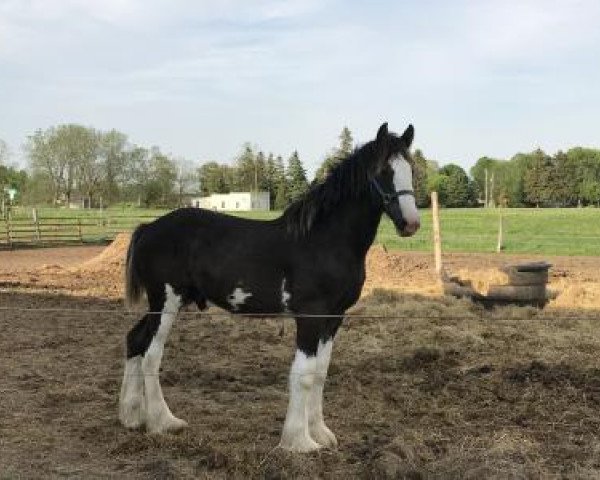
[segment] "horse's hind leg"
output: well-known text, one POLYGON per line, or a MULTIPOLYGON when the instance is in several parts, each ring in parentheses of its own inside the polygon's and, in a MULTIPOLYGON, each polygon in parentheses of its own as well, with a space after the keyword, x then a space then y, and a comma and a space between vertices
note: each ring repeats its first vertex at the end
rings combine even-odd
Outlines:
POLYGON ((121 392, 119 414, 121 422, 127 427, 132 428, 138 427, 145 423, 149 432, 159 432, 178 429, 184 427, 186 423, 172 415, 164 399, 159 380, 159 371, 164 345, 173 322, 181 305, 181 297, 174 292, 170 285, 166 285, 164 292, 158 291, 148 291, 148 299, 151 312, 163 312, 146 314, 127 336, 127 357, 123 382, 121 392))
POLYGON ((146 426, 148 431, 152 433, 159 433, 171 430, 177 430, 187 426, 186 422, 175 417, 171 412, 163 396, 159 378, 159 372, 164 346, 173 323, 182 304, 182 297, 175 292, 168 283, 165 287, 164 303, 161 310, 160 319, 155 333, 142 359, 141 366, 144 382, 146 406, 146 426))
POLYGON ((144 380, 142 370, 142 358, 144 353, 147 349, 151 339, 156 331, 160 317, 154 314, 146 314, 131 330, 127 336, 127 349, 124 373, 120 396, 119 411, 119 418, 123 425, 128 428, 137 428, 145 424, 146 417, 145 412, 144 380))

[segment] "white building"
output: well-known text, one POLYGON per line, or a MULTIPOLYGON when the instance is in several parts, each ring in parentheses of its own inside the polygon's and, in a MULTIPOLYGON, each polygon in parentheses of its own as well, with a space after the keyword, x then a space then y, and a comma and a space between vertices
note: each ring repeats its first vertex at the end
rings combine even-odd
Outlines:
POLYGON ((208 197, 192 198, 191 203, 193 207, 208 209, 218 211, 239 211, 262 210, 270 210, 270 199, 269 192, 232 192, 227 194, 212 194, 208 197))

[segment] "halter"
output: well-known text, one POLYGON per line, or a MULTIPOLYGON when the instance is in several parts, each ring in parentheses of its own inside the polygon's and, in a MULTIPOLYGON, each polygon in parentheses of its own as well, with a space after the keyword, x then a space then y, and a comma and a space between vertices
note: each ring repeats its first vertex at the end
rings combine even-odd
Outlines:
POLYGON ((380 195, 385 206, 389 205, 395 198, 406 195, 410 195, 414 197, 415 195, 413 190, 405 190, 395 191, 394 193, 390 193, 384 192, 378 181, 374 178, 371 178, 371 182, 377 191, 380 195))

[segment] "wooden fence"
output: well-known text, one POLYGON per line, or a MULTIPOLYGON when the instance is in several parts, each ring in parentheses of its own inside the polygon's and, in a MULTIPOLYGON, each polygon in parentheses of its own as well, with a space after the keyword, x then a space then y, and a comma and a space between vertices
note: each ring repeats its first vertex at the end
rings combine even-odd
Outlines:
POLYGON ((117 233, 132 231, 139 223, 149 222, 157 217, 152 215, 140 216, 114 216, 80 217, 74 216, 54 218, 40 218, 35 211, 32 218, 0 219, 0 249, 6 249, 33 246, 45 246, 96 243, 104 243, 113 239, 117 233))

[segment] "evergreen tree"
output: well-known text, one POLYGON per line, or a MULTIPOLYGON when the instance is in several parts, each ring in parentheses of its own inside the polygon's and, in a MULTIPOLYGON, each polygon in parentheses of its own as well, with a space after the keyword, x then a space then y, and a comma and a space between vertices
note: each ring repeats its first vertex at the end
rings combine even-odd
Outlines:
POLYGON ((554 182, 554 172, 551 158, 540 149, 538 149, 531 154, 531 159, 523 177, 525 199, 530 205, 537 206, 548 206, 552 204, 553 196, 552 186, 554 182))
POLYGON ((331 154, 327 156, 315 174, 315 179, 318 181, 322 181, 328 174, 334 166, 349 156, 353 149, 353 139, 350 130, 345 126, 339 136, 340 143, 338 148, 334 150, 331 154))
POLYGON ((417 206, 422 208, 429 206, 429 194, 427 186, 428 174, 428 166, 427 161, 421 150, 417 149, 412 156, 413 162, 413 187, 415 194, 415 199, 417 206))
POLYGON ((274 203, 274 208, 277 210, 284 210, 290 201, 289 194, 288 184, 285 170, 282 157, 281 156, 277 156, 274 162, 274 176, 273 178, 275 194, 274 203))
POLYGON ((289 197, 291 201, 293 201, 300 197, 308 188, 308 182, 306 176, 306 172, 297 152, 295 150, 288 160, 287 176, 289 188, 289 197))
POLYGON ((267 169, 267 162, 264 153, 261 151, 259 151, 255 158, 255 186, 253 187, 253 191, 255 188, 259 191, 269 191, 269 181, 267 169))
POLYGON ((247 191, 245 192, 253 191, 255 187, 256 173, 255 155, 252 148, 249 143, 246 143, 236 161, 235 180, 233 187, 235 191, 247 191))

